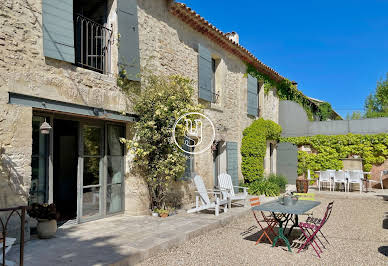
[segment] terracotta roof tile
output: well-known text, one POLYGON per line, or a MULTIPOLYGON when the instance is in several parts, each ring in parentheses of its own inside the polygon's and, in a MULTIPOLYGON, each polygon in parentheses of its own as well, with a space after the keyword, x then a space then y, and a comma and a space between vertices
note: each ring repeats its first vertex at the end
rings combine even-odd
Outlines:
POLYGON ((214 26, 189 7, 182 3, 172 2, 169 9, 171 13, 179 18, 195 30, 205 35, 210 39, 218 44, 223 48, 227 50, 233 54, 239 57, 245 62, 249 63, 253 65, 259 70, 263 72, 278 81, 286 79, 273 69, 263 63, 258 59, 254 55, 241 45, 229 39, 227 35, 214 26))

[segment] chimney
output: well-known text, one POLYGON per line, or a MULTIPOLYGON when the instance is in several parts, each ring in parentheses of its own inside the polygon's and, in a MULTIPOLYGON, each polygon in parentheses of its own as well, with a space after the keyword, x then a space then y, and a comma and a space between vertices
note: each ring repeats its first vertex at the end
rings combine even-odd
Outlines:
POLYGON ((234 32, 226 33, 226 36, 232 41, 238 44, 239 42, 239 36, 236 32, 232 31, 234 32))

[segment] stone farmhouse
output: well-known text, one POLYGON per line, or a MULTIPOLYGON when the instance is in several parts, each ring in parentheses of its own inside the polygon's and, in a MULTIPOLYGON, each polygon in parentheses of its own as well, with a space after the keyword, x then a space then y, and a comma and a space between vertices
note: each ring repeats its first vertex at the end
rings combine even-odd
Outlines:
MULTIPOLYGON (((23 205, 33 202, 55 203, 62 220, 76 219, 77 223, 125 212, 134 215, 143 215, 149 213, 149 202, 146 185, 142 178, 131 173, 131 157, 119 141, 120 137, 131 138, 135 133, 133 127, 138 115, 123 115, 123 111, 131 113, 131 102, 116 84, 121 65, 126 71, 130 79, 141 84, 141 78, 137 75, 144 67, 150 67, 160 74, 179 74, 190 78, 196 83, 196 100, 205 106, 204 114, 212 120, 216 130, 216 147, 190 159, 186 173, 187 186, 179 187, 186 195, 184 204, 193 203, 191 195, 193 188, 190 178, 195 174, 201 175, 209 188, 216 185, 216 175, 228 171, 236 184, 242 181, 240 148, 243 130, 259 117, 279 122, 279 99, 274 87, 265 95, 262 85, 254 78, 246 74, 246 64, 252 64, 259 71, 278 81, 285 79, 273 69, 267 66, 239 44, 239 36, 235 32, 223 33, 187 6, 173 1, 153 0, 6 0, 0 6, 0 146, 1 152, 0 195, 0 208, 23 205)), ((276 172, 276 146, 269 142, 265 162, 265 173, 276 172)))

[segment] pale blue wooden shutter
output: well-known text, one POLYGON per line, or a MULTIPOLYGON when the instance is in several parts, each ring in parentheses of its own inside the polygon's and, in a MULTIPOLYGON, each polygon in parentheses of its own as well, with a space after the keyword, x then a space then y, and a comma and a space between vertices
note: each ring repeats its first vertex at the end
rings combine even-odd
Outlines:
MULTIPOLYGON (((227 161, 227 172, 232 178, 232 182, 234 186, 238 186, 238 146, 237 142, 228 142, 226 143, 227 161)), ((236 194, 237 193, 239 189, 235 189, 236 194)))
POLYGON ((198 52, 198 72, 199 98, 209 102, 213 101, 212 100, 212 60, 210 52, 207 48, 200 44, 199 43, 198 52))
POLYGON ((257 116, 258 114, 258 98, 257 83, 257 79, 248 74, 247 89, 248 87, 247 100, 247 111, 249 115, 257 116))
POLYGON ((44 56, 72 63, 75 62, 74 39, 73 12, 73 0, 42 0, 42 15, 43 37, 43 46, 44 56))
POLYGON ((118 22, 119 44, 119 67, 125 69, 127 74, 127 78, 131 80, 138 81, 140 80, 139 74, 140 72, 140 65, 139 42, 138 27, 137 4, 137 0, 118 0, 118 22))

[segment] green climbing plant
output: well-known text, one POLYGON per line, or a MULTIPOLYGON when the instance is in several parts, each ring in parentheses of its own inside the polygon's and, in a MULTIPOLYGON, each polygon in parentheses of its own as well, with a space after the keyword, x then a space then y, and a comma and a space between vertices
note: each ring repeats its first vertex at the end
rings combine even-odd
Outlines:
POLYGON ((315 104, 307 97, 300 91, 297 88, 290 80, 284 79, 280 81, 276 81, 272 79, 268 76, 258 71, 255 67, 248 63, 247 68, 247 73, 254 77, 260 82, 264 84, 264 90, 267 95, 270 89, 276 87, 278 96, 280 100, 288 100, 293 101, 297 103, 302 106, 306 113, 308 117, 308 119, 312 121, 315 120, 315 116, 319 117, 323 121, 324 121, 331 117, 334 111, 329 103, 323 103, 315 104))
POLYGON ((244 177, 244 182, 251 183, 264 177, 264 159, 266 152, 267 140, 273 140, 277 141, 280 137, 281 131, 281 127, 273 121, 261 118, 256 120, 248 127, 243 131, 243 135, 241 148, 242 162, 242 173, 244 177))
POLYGON ((353 134, 329 136, 320 135, 304 137, 295 137, 281 138, 280 141, 293 143, 298 146, 306 145, 310 145, 313 152, 309 153, 305 151, 298 151, 298 175, 307 174, 307 170, 314 171, 329 169, 342 169, 343 164, 341 159, 351 157, 356 155, 364 159, 364 163, 363 166, 365 171, 370 171, 373 165, 381 165, 388 157, 388 133, 380 133, 382 134, 368 135, 353 134))
MULTIPOLYGON (((142 85, 139 91, 133 90, 133 85, 123 74, 118 81, 119 86, 127 94, 131 96, 134 104, 133 109, 135 113, 139 116, 139 120, 134 127, 136 134, 134 138, 124 139, 120 140, 126 144, 129 151, 134 154, 133 164, 134 170, 146 181, 149 191, 151 207, 159 209, 165 209, 168 204, 168 198, 172 184, 179 181, 183 174, 185 169, 185 164, 187 159, 182 152, 171 142, 172 132, 172 127, 178 118, 182 115, 189 112, 202 112, 202 107, 193 101, 193 96, 194 90, 193 81, 187 78, 177 75, 164 76, 150 73, 142 77, 142 85)), ((177 139, 183 140, 184 132, 184 128, 178 125, 175 129, 175 135, 177 139)))

